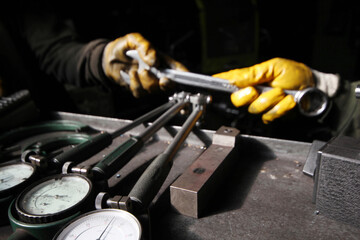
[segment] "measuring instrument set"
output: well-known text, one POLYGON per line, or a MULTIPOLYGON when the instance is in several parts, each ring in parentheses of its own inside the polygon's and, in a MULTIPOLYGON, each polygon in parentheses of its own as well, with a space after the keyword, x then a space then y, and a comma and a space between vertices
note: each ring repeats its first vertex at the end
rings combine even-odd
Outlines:
MULTIPOLYGON (((0 206, 4 213, 2 216, 6 216, 6 210, 15 196, 28 185, 37 179, 61 171, 63 167, 69 168, 75 166, 111 144, 112 140, 129 130, 161 113, 174 104, 170 101, 140 117, 132 122, 110 134, 103 131, 100 132, 93 129, 88 126, 76 121, 60 120, 49 121, 34 125, 19 128, 6 132, 0 136, 0 143, 3 160, 10 158, 16 158, 21 152, 21 161, 11 161, 0 165, 0 176, 1 180, 0 189, 0 206), (24 146, 16 145, 11 145, 22 139, 50 132, 66 132, 65 135, 39 139, 34 139, 35 143, 28 144, 24 146), (64 151, 59 149, 66 146, 71 146, 64 151), (79 132, 75 134, 71 132, 79 132), (21 149, 20 153, 17 149, 21 149), (80 132, 86 132, 81 134, 80 132)), ((3 218, 1 222, 7 222, 7 218, 3 218)))
MULTIPOLYGON (((170 104, 163 105, 163 107, 157 109, 157 114, 166 111, 161 115, 138 136, 130 136, 129 139, 117 147, 102 159, 92 166, 79 167, 78 165, 69 162, 63 163, 62 173, 48 176, 35 182, 23 190, 12 203, 9 209, 9 215, 10 223, 15 231, 9 239, 18 239, 17 234, 23 234, 24 230, 38 239, 47 239, 55 234, 57 230, 70 220, 94 208, 95 199, 98 193, 103 192, 107 192, 109 188, 107 183, 110 178, 133 158, 145 144, 155 133, 184 108, 194 108, 193 112, 185 123, 181 131, 181 136, 176 135, 174 141, 179 143, 169 145, 169 150, 167 150, 152 162, 149 167, 130 193, 129 198, 140 206, 147 206, 149 202, 158 191, 171 166, 170 161, 202 114, 204 105, 210 101, 210 97, 202 95, 193 95, 186 93, 179 93, 170 98, 170 104), (155 187, 146 185, 149 177, 153 179, 155 176, 161 179, 154 182, 155 187), (166 165, 166 170, 160 170, 161 174, 158 176, 159 169, 164 169, 160 165, 166 165), (164 162, 159 165, 159 161, 164 162)), ((25 155, 32 156, 28 150, 25 155)), ((114 131, 115 135, 119 135, 118 131, 114 131)), ((86 140, 78 145, 85 144, 86 140)), ((121 216, 127 216, 128 212, 121 216)))
POLYGON ((90 139, 90 134, 79 133, 83 131, 89 132, 90 127, 79 122, 63 120, 49 121, 42 123, 12 130, 1 135, 0 140, 1 147, 3 154, 1 160, 3 162, 0 166, 0 198, 1 218, 0 220, 2 224, 7 222, 7 209, 11 202, 20 191, 40 177, 43 177, 55 171, 61 171, 61 166, 52 163, 52 158, 57 155, 63 152, 62 148, 70 147, 81 143, 90 139), (51 137, 39 137, 42 134, 55 132, 61 132, 61 134, 51 137), (19 141, 28 138, 33 138, 24 142, 19 141), (38 137, 34 140, 34 135, 38 137))
POLYGON ((180 131, 177 133, 172 142, 166 149, 166 150, 155 158, 143 173, 133 187, 128 196, 115 196, 111 197, 105 192, 101 192, 97 195, 95 204, 97 209, 89 213, 82 215, 68 224, 56 235, 54 239, 85 239, 91 236, 98 236, 98 239, 103 239, 130 239, 137 240, 141 239, 143 230, 141 222, 135 215, 144 213, 166 178, 171 168, 173 159, 176 153, 203 113, 206 104, 211 101, 208 96, 200 95, 191 98, 194 105, 193 111, 183 125, 180 131))

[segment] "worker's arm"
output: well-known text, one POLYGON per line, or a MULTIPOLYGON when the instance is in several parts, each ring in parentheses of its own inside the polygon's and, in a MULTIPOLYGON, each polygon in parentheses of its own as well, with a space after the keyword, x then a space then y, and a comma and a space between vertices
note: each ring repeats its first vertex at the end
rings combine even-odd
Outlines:
POLYGON ((129 58, 125 55, 126 51, 131 50, 138 50, 139 54, 145 62, 152 66, 159 64, 160 60, 172 68, 180 70, 187 70, 183 65, 168 57, 158 54, 150 43, 140 33, 131 33, 112 41, 103 39, 99 39, 85 43, 80 42, 76 32, 71 22, 61 19, 55 14, 48 14, 45 10, 40 13, 33 13, 26 15, 22 22, 23 34, 31 49, 38 60, 41 69, 48 74, 53 76, 63 83, 69 83, 78 86, 101 84, 109 86, 114 83, 124 86, 128 86, 120 74, 121 70, 127 73, 130 77, 130 83, 129 88, 135 97, 139 96, 143 93, 150 93, 160 89, 165 89, 169 82, 165 79, 158 79, 146 70, 139 72, 137 70, 137 64, 133 59, 129 58))
POLYGON ((19 27, 22 31, 21 34, 35 56, 42 71, 54 77, 59 81, 63 83, 69 83, 78 86, 83 86, 97 84, 106 84, 106 78, 102 70, 101 61, 102 53, 108 41, 104 39, 100 39, 86 43, 80 42, 77 34, 71 22, 65 19, 46 8, 38 10, 32 9, 23 14, 19 20, 19 27))

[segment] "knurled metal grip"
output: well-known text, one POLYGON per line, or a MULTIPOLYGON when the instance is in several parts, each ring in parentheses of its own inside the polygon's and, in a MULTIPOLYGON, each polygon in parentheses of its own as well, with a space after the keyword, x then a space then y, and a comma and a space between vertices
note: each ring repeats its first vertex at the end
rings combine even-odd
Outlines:
POLYGON ((214 196, 217 189, 221 183, 225 174, 228 169, 228 164, 236 155, 237 141, 240 131, 234 128, 222 127, 213 135, 213 142, 187 170, 170 186, 170 192, 171 204, 175 210, 181 214, 197 218, 201 217, 205 212, 210 199, 214 196))

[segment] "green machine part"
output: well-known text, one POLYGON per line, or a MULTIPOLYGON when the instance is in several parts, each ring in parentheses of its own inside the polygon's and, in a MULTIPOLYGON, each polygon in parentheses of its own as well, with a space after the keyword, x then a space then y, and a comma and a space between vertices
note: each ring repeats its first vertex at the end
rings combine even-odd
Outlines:
POLYGON ((9 145, 16 141, 20 140, 27 137, 35 135, 49 132, 64 131, 69 131, 80 132, 87 131, 91 129, 89 126, 76 121, 64 120, 55 120, 51 121, 47 121, 40 123, 32 125, 17 128, 8 131, 0 135, 0 145, 5 145, 3 144, 9 145))

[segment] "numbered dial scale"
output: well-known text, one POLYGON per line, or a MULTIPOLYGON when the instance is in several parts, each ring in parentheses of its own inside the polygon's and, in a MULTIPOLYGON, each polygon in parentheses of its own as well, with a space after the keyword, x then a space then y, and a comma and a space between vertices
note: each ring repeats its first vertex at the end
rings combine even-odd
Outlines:
POLYGON ((34 178, 36 171, 34 170, 36 170, 34 166, 28 163, 19 162, 17 163, 1 164, 0 167, 0 196, 4 197, 12 194, 15 193, 24 186, 31 180, 34 178))
POLYGON ((45 178, 29 186, 20 194, 16 200, 15 207, 20 219, 26 222, 33 223, 44 223, 57 220, 71 215, 77 212, 83 208, 87 202, 92 191, 92 183, 84 176, 74 174, 64 175, 57 175, 45 178))
POLYGON ((70 240, 106 239, 109 240, 140 240, 142 231, 141 226, 139 222, 135 216, 130 213, 123 210, 115 209, 104 209, 102 210, 96 210, 83 215, 73 221, 63 228, 53 239, 70 240))

